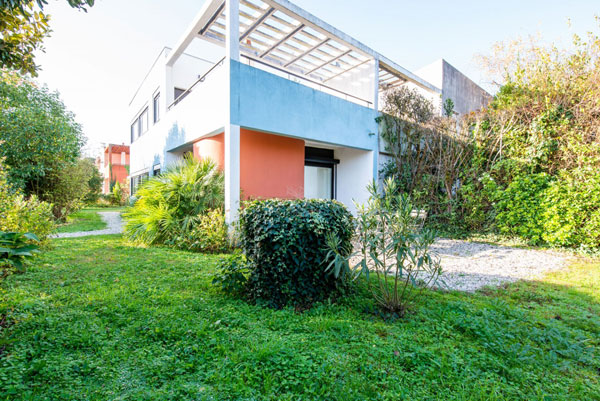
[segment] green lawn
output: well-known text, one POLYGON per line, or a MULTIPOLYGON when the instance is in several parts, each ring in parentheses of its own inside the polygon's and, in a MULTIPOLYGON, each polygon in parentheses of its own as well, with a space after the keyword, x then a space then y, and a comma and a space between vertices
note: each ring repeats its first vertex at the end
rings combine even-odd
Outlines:
POLYGON ((370 301, 363 290, 338 304, 323 304, 303 313, 265 309, 220 295, 210 284, 218 258, 161 248, 141 249, 124 244, 119 236, 54 241, 54 249, 39 258, 25 275, 11 276, 2 285, 0 312, 6 319, 0 340, 0 400, 451 400, 600 400, 600 265, 590 262, 575 264, 569 272, 555 273, 542 282, 521 283, 473 295, 430 292, 416 312, 403 321, 385 322, 369 313, 370 301))

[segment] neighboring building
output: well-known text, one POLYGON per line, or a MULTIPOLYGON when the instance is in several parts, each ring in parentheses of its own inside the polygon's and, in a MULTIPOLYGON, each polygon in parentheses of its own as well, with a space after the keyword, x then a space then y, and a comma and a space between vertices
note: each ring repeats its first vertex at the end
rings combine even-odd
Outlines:
POLYGON ((103 194, 111 193, 113 185, 118 181, 123 188, 128 188, 128 182, 130 159, 130 147, 125 145, 108 144, 104 149, 101 173, 104 178, 102 189, 103 194))
POLYGON ((407 84, 417 87, 438 102, 444 91, 286 0, 208 0, 176 46, 162 51, 130 103, 132 159, 130 181, 132 193, 143 179, 156 174, 188 153, 200 159, 211 158, 225 171, 225 208, 228 222, 236 219, 240 198, 336 198, 354 210, 353 201, 362 202, 369 198, 366 188, 378 175, 381 145, 375 120, 380 110, 380 100, 385 91, 407 84))
POLYGON ((444 102, 450 98, 454 103, 454 111, 458 114, 466 114, 472 111, 478 110, 486 106, 491 101, 492 96, 478 85, 450 64, 445 59, 439 59, 431 64, 416 71, 417 75, 434 85, 442 90, 442 96, 441 101, 444 102))

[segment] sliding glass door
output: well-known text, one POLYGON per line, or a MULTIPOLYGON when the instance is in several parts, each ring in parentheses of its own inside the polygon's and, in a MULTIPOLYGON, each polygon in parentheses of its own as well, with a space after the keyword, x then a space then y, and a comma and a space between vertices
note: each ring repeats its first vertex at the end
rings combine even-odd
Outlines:
POLYGON ((305 152, 305 161, 304 188, 305 198, 310 199, 336 199, 336 167, 339 161, 334 158, 334 151, 330 149, 317 148, 311 147, 306 147, 305 152))
POLYGON ((322 166, 306 165, 305 168, 304 182, 305 194, 305 198, 310 199, 334 199, 333 186, 334 182, 333 177, 334 170, 333 166, 322 166))

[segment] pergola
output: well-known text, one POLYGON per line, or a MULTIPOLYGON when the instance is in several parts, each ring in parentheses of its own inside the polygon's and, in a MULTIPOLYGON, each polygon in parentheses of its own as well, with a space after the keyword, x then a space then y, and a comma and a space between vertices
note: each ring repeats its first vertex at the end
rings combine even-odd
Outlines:
MULTIPOLYGON (((378 65, 379 90, 386 90, 411 82, 427 90, 438 93, 439 89, 379 54, 363 44, 303 10, 286 0, 239 0, 239 44, 240 54, 250 59, 302 76, 319 83, 325 84, 337 78, 341 78, 360 68, 367 68, 369 63, 378 65)), ((177 59, 194 38, 199 38, 222 46, 226 44, 227 29, 225 0, 210 0, 205 5, 185 36, 172 53, 170 62, 177 59)))

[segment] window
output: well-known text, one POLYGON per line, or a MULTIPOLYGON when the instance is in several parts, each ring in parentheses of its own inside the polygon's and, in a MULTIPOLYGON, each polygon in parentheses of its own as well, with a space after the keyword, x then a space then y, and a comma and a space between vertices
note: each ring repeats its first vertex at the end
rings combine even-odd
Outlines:
POLYGON ((131 127, 131 143, 132 143, 145 133, 148 129, 148 109, 147 106, 144 110, 132 124, 131 127))
POLYGON ((160 119, 160 93, 158 93, 154 96, 153 103, 153 123, 156 124, 160 119))
POLYGON ((149 124, 148 123, 148 108, 146 108, 142 113, 140 116, 140 136, 147 132, 149 124))
POLYGON ((178 100, 180 96, 182 96, 185 92, 185 90, 180 88, 174 88, 174 99, 177 100, 178 100))
POLYGON ((131 143, 133 143, 139 136, 139 123, 137 119, 136 120, 131 126, 131 143))
POLYGON ((141 184, 146 181, 149 177, 149 174, 150 173, 147 172, 131 177, 131 195, 134 195, 141 184))
POLYGON ((336 167, 340 160, 334 159, 334 150, 307 147, 305 151, 305 177, 304 182, 305 194, 305 198, 310 199, 336 199, 336 167))

